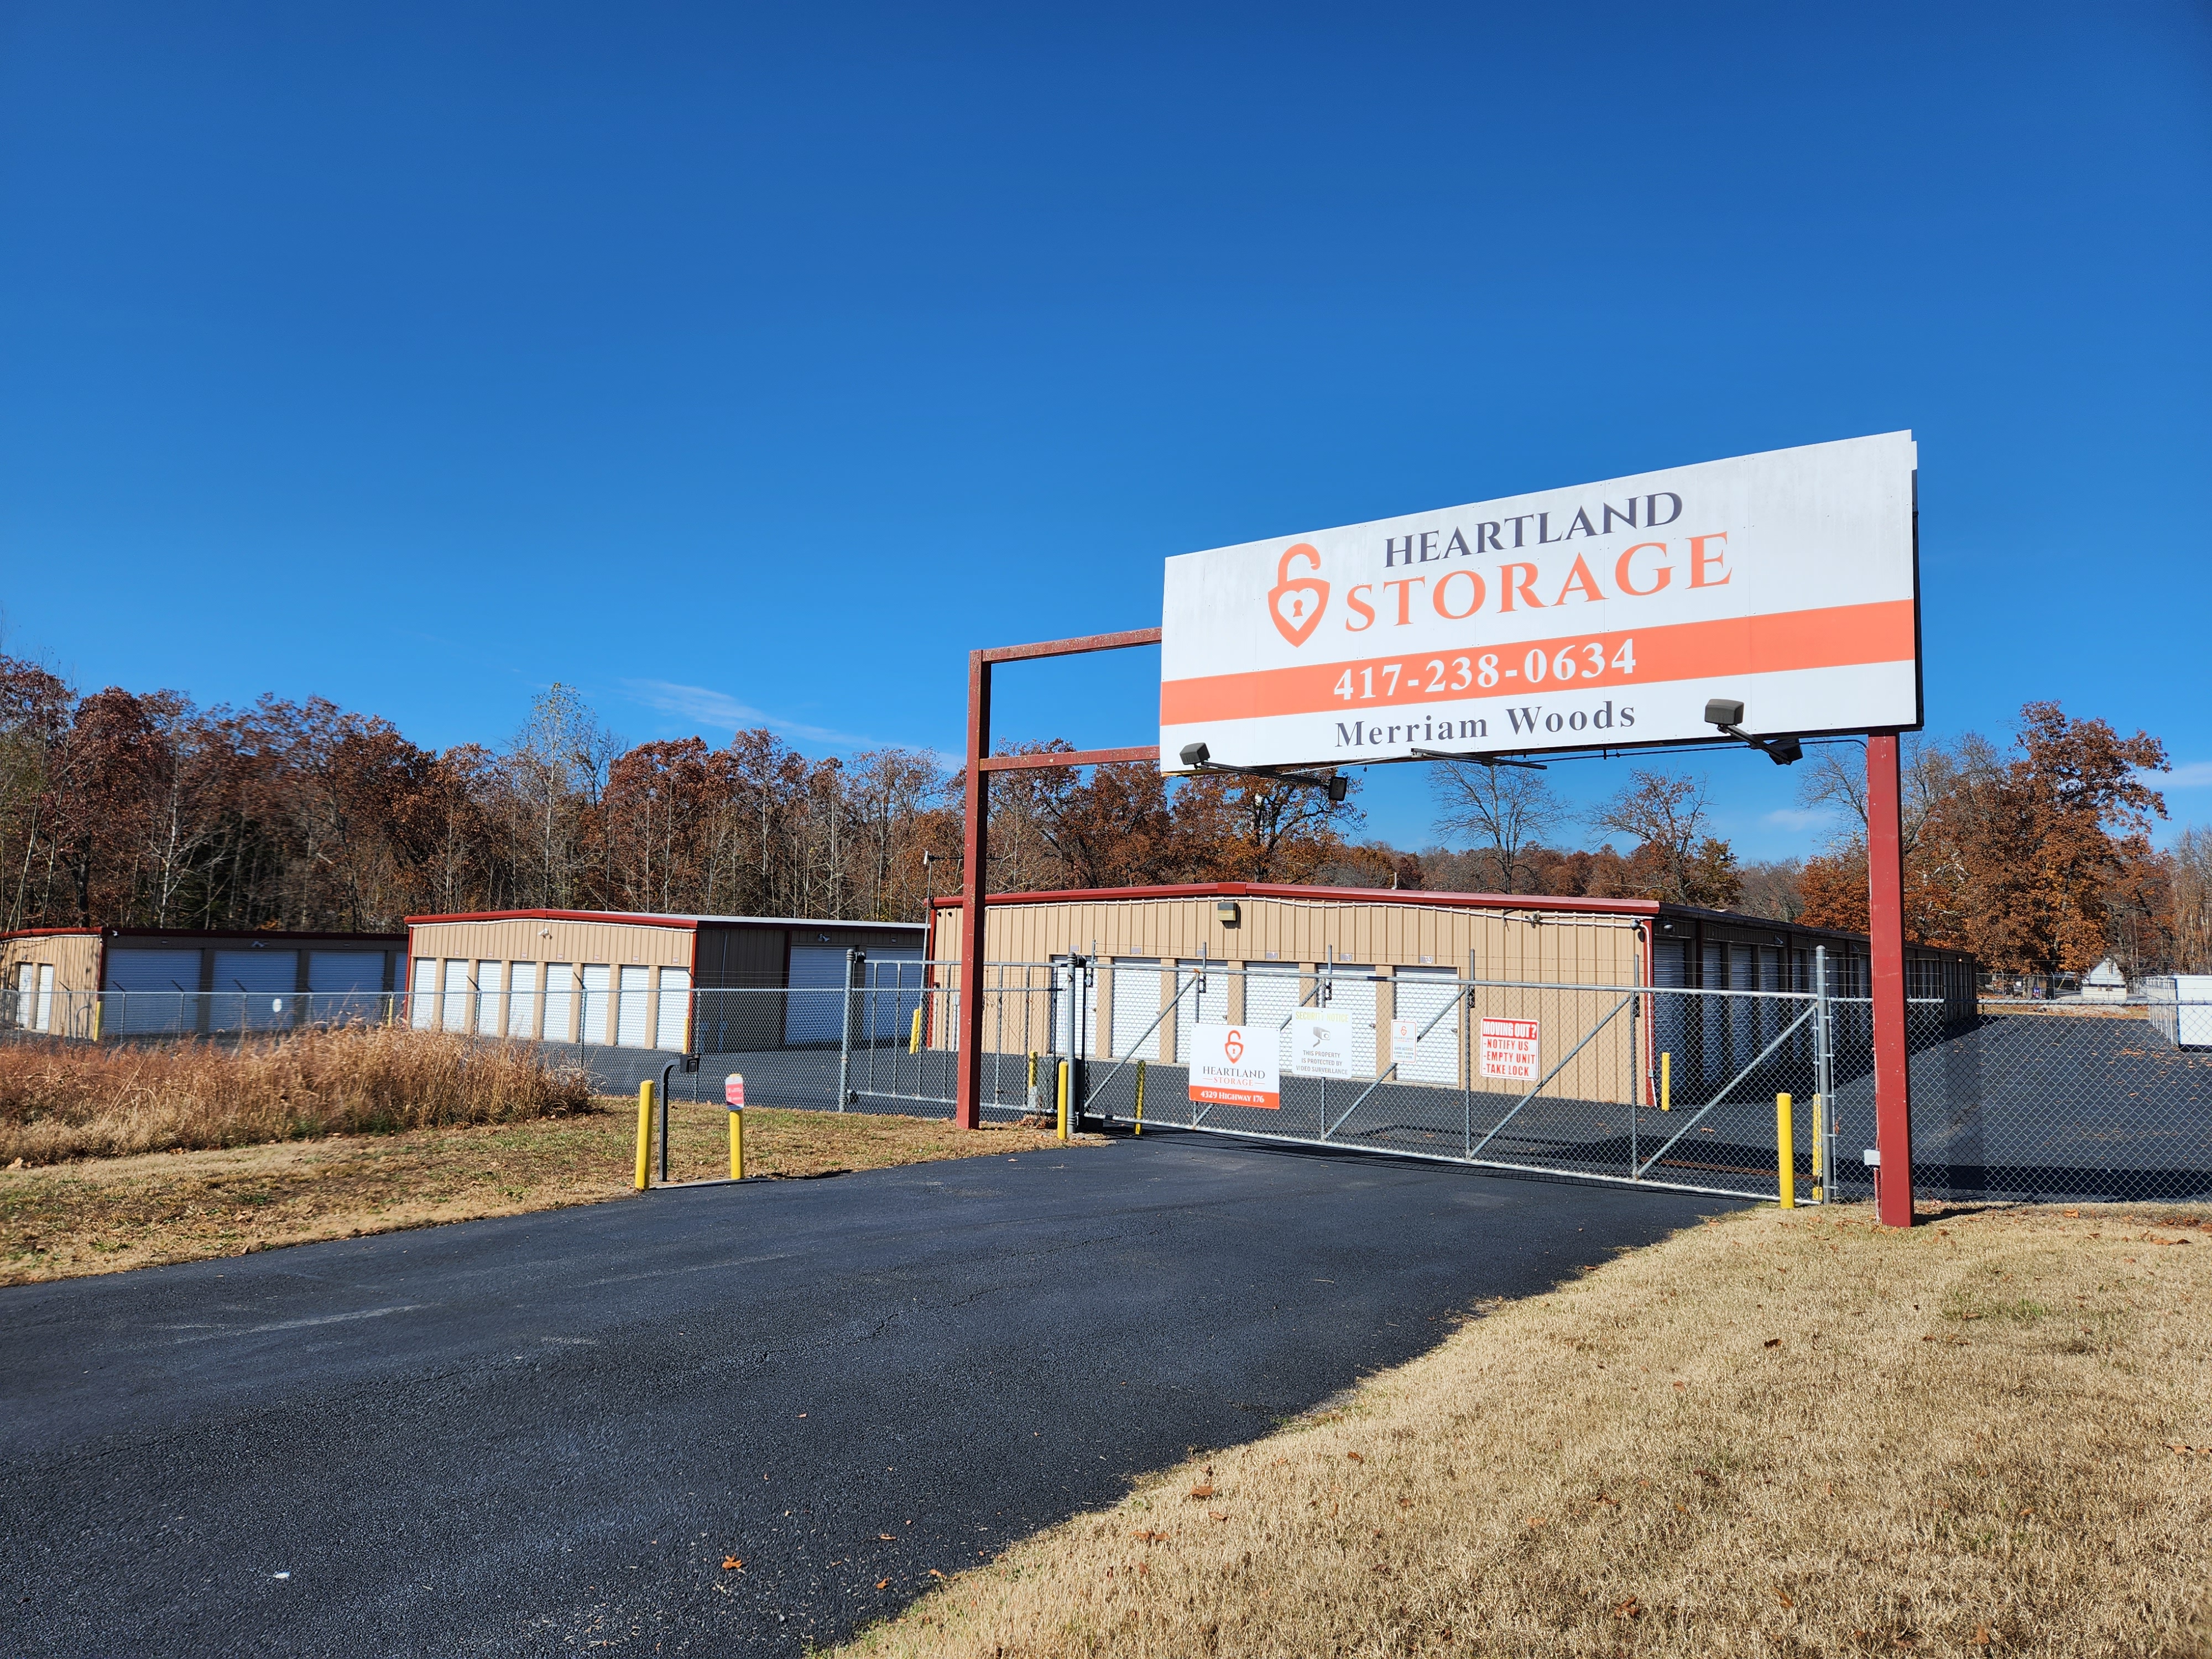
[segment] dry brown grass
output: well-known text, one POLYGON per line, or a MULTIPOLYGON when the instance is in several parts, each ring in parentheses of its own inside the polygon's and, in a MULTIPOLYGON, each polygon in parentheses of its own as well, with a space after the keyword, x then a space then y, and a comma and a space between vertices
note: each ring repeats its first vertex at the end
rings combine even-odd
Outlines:
MULTIPOLYGON (((634 1197, 635 1101, 617 1099, 581 1116, 112 1158, 0 1171, 0 1284, 48 1279, 252 1251, 289 1243, 634 1197)), ((754 1109, 746 1113, 748 1176, 804 1176, 942 1159, 1054 1150, 1050 1134, 1011 1127, 964 1134, 941 1120, 754 1109)), ((679 1104, 672 1117, 671 1178, 727 1176, 726 1116, 720 1109, 679 1104)))
POLYGON ((1117 1508, 1075 1519, 959 1577, 848 1650, 866 1656, 1519 1655, 1902 1654, 2200 1655, 2212 1651, 2208 1540, 2212 1523, 2212 1233, 2198 1218, 2120 1209, 1958 1214, 1897 1235, 1845 1209, 1740 1213, 1602 1266, 1556 1293, 1486 1310, 1432 1354, 1366 1383, 1337 1412, 1146 1481, 1117 1508))
POLYGON ((550 1068, 523 1045, 477 1042, 460 1036, 398 1028, 353 1026, 297 1032, 246 1043, 194 1042, 167 1046, 42 1042, 0 1047, 0 1162, 34 1164, 183 1148, 213 1148, 346 1133, 375 1133, 459 1124, 509 1122, 583 1111, 591 1099, 582 1075, 550 1068))

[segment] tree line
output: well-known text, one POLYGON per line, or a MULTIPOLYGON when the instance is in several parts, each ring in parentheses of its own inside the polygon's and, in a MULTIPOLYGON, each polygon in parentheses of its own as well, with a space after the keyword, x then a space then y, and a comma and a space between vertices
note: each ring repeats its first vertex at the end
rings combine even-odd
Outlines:
MULTIPOLYGON (((843 757, 807 757, 765 729, 738 732, 719 748, 697 737, 626 745, 571 687, 552 686, 504 745, 416 746, 389 722, 317 699, 202 708, 180 692, 77 691, 40 665, 0 655, 0 864, 7 928, 90 925, 391 932, 409 915, 530 907, 911 921, 958 885, 963 775, 928 750, 885 746, 843 757)), ((1364 838, 1356 775, 1342 804, 1310 787, 1219 774, 1169 780, 1149 764, 994 771, 988 889, 1019 892, 1231 879, 1363 887, 1650 897, 1863 932, 1866 910, 1864 767, 1856 747, 1808 749, 1803 798, 1843 825, 1833 844, 1810 860, 1744 864, 1716 833, 1705 780, 1646 766, 1581 821, 1598 845, 1576 848, 1561 832, 1576 821, 1540 771, 1462 763, 1435 768, 1437 842, 1417 854, 1364 838)), ((1905 840, 1908 930, 1919 941, 1970 949, 1990 968, 2077 972, 2111 953, 2132 970, 2212 970, 2212 835, 2192 829, 2166 853, 2148 840, 2165 803, 2141 778, 2166 763, 2160 744, 2033 703, 2008 750, 1972 734, 1949 744, 1906 738, 1905 840)), ((1012 752, 1067 752, 1060 740, 1012 752)))

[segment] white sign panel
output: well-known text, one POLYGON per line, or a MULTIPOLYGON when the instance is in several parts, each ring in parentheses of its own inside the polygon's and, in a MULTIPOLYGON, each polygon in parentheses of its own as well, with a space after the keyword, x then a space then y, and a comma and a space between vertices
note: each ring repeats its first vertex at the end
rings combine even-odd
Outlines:
POLYGON ((1291 1028, 1292 1040, 1291 1073, 1295 1075, 1321 1078, 1349 1079, 1352 1075, 1351 1062, 1351 1017, 1349 1012, 1326 1008, 1301 1007, 1294 1012, 1291 1028))
POLYGON ((1192 1103, 1238 1105, 1273 1109, 1280 1108, 1276 1034, 1272 1031, 1255 1033, 1242 1026, 1197 1024, 1190 1028, 1188 1095, 1192 1103))
POLYGON ((1214 763, 1235 766, 1343 764, 1406 758, 1419 748, 1465 754, 1639 744, 1716 737, 1703 714, 1709 698, 1744 702, 1743 729, 1761 735, 1901 728, 1921 724, 1914 516, 1917 445, 1903 432, 1750 456, 1182 556, 1165 562, 1160 748, 1164 770, 1180 771, 1182 747, 1203 741, 1214 763))
POLYGON ((1402 1079, 1415 1064, 1421 1023, 1413 1019, 1394 1018, 1389 1024, 1391 1060, 1400 1067, 1400 1075, 1402 1079))
POLYGON ((1486 1017, 1481 1020, 1480 1037, 1480 1071, 1483 1077, 1534 1083, 1541 1078, 1540 1024, 1538 1021, 1486 1017))

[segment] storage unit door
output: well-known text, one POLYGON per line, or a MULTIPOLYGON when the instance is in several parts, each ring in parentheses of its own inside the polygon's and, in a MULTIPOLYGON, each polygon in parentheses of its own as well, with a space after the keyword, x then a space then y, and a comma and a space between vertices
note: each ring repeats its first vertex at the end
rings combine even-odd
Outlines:
POLYGON ((608 1028, 611 1008, 611 969, 608 964, 584 964, 581 969, 582 995, 581 1040, 587 1043, 608 1044, 612 1035, 608 1028))
POLYGON ((1248 969, 1245 986, 1245 1027, 1257 1040, 1265 1040, 1266 1033, 1275 1032, 1278 1048, 1279 1075, 1286 1079, 1291 1075, 1291 1018, 1300 1000, 1300 971, 1295 967, 1252 967, 1248 969))
POLYGON ((41 964, 39 969, 37 985, 37 1006, 35 1014, 35 1029, 42 1033, 54 1030, 53 1014, 55 970, 52 964, 41 964))
POLYGON ((444 987, 441 1018, 441 1028, 449 1032, 465 1032, 471 1024, 470 973, 471 964, 463 959, 447 959, 444 965, 444 987))
POLYGON ((380 951, 313 951, 308 957, 309 1016, 318 1020, 370 1019, 377 1016, 382 999, 384 957, 380 951))
POLYGON ((414 960, 412 986, 410 1001, 410 1022, 414 1029, 430 1030, 436 1023, 435 997, 438 963, 435 958, 420 958, 414 960))
POLYGON ((1180 1063, 1188 1066, 1192 1051, 1192 1028, 1195 1024, 1222 1024, 1228 1021, 1229 994, 1232 976, 1217 963, 1187 960, 1177 963, 1176 988, 1180 994, 1176 1011, 1177 1056, 1180 1063), (1203 990, 1194 982, 1203 977, 1203 990))
POLYGON ((1350 1066, 1354 1079, 1371 1079, 1376 1072, 1376 984, 1371 967, 1354 967, 1338 964, 1325 983, 1324 1006, 1350 1014, 1350 1066))
POLYGON ((691 980, 689 969, 665 967, 659 970, 655 1048, 681 1053, 684 1048, 691 980))
POLYGON ((842 1041, 843 997, 840 994, 846 983, 847 952, 842 946, 793 946, 790 951, 788 991, 786 1000, 785 1040, 787 1046, 836 1044, 842 1041))
POLYGON ((502 995, 505 961, 487 961, 477 962, 476 976, 479 996, 477 1028, 479 1035, 497 1037, 502 1034, 504 1000, 502 995))
POLYGON ((9 1022, 18 1030, 31 1030, 34 1010, 36 965, 27 962, 18 964, 15 991, 9 1022))
MULTIPOLYGON (((924 952, 920 947, 881 947, 869 950, 863 968, 862 1018, 858 1033, 865 1033, 865 1041, 895 1042, 908 1039, 915 1011, 922 1007, 927 972, 924 952)), ((986 1012, 987 1020, 997 1020, 1005 999, 992 994, 986 1012)))
POLYGON ((124 995, 107 997, 102 1028, 131 1034, 191 1031, 196 1030, 202 952, 198 949, 124 950, 110 948, 106 961, 106 990, 124 995))
POLYGON ((1158 1026, 1161 1012, 1161 963, 1156 959, 1116 961, 1107 970, 1114 975, 1111 1004, 1112 1059, 1142 1059, 1157 1063, 1161 1055, 1158 1026))
POLYGON ((298 953, 291 951, 217 951, 215 955, 214 996, 210 1001, 209 1030, 268 1030, 291 1024, 297 986, 298 953))
POLYGON ((535 1031, 538 998, 538 964, 533 961, 512 963, 508 980, 508 1015, 507 1034, 512 1039, 529 1039, 535 1031))
POLYGON ((544 1041, 566 1042, 574 1039, 576 1034, 574 1024, 576 980, 574 964, 565 963, 549 963, 545 970, 544 1021, 542 1036, 544 1041))
POLYGON ((618 1000, 617 1046, 641 1048, 649 1047, 649 996, 653 970, 648 967, 633 964, 622 966, 619 970, 620 995, 618 1000))
POLYGON ((1394 978, 1396 1019, 1411 1022, 1416 1042, 1411 1056, 1393 1050, 1396 1081, 1455 1086, 1459 1082, 1460 1031, 1463 1000, 1457 975, 1448 969, 1399 969, 1394 978))

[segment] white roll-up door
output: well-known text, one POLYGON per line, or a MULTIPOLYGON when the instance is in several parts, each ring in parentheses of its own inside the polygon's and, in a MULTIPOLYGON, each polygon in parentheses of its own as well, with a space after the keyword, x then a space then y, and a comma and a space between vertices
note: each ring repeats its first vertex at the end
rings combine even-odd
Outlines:
POLYGON ((649 1032, 649 992, 652 981, 652 969, 647 966, 631 964, 620 967, 617 1046, 641 1048, 651 1046, 649 1032))
POLYGON ((847 952, 843 947, 793 945, 790 953, 785 1021, 786 1045, 836 1043, 842 1041, 842 988, 846 985, 847 952))
POLYGON ((1258 1036, 1272 1030, 1277 1033, 1279 1066, 1284 1078, 1291 1074, 1291 1035, 1288 1026, 1300 1000, 1300 970, 1295 966, 1255 966, 1249 968, 1245 988, 1245 1030, 1258 1036))
POLYGON ((564 963, 549 963, 545 970, 544 1023, 542 1034, 544 1041, 565 1042, 574 1039, 575 1033, 573 1024, 576 979, 574 965, 564 963))
POLYGON ((501 1035, 504 1021, 504 961, 480 961, 476 964, 476 981, 478 996, 477 1030, 481 1035, 495 1037, 501 1035))
POLYGON ((659 969, 655 1046, 663 1050, 679 1052, 684 1050, 690 999, 690 975, 687 968, 665 967, 659 969))
POLYGON ((444 965, 444 987, 441 1018, 441 1028, 449 1032, 466 1032, 472 1025, 470 984, 471 963, 466 960, 447 959, 444 965))
POLYGON ((125 994, 119 999, 109 998, 102 1027, 133 1034, 187 1031, 196 1030, 202 954, 198 949, 127 950, 110 948, 106 959, 106 989, 125 994))
POLYGON ((9 1023, 19 1030, 31 1030, 34 1010, 36 969, 34 964, 27 962, 18 964, 14 1004, 9 1023))
POLYGON ((532 1036, 538 1009, 538 964, 533 961, 512 963, 508 980, 508 1015, 507 1034, 510 1038, 527 1039, 532 1036))
POLYGON ((1458 975, 1450 969, 1401 968, 1394 976, 1396 1019, 1413 1022, 1412 1030, 1418 1040, 1412 1054, 1392 1053, 1397 1068, 1393 1080, 1455 1086, 1459 1083, 1458 1057, 1462 1000, 1458 975))
POLYGON ((1100 971, 1111 971, 1113 977, 1111 1005, 1112 1059, 1141 1059, 1157 1062, 1161 1055, 1157 1025, 1161 1011, 1161 964, 1156 958, 1117 961, 1100 971))
POLYGON ((52 964, 41 964, 39 969, 37 986, 37 1003, 34 1028, 40 1032, 51 1032, 53 1029, 53 1012, 55 970, 52 964))
POLYGON ((1324 1006, 1350 1015, 1350 1065, 1353 1079, 1372 1079, 1377 1068, 1376 980, 1371 967, 1337 963, 1325 981, 1324 1006))
POLYGON ((586 1043, 607 1044, 611 1036, 609 1024, 612 999, 611 995, 612 978, 610 964, 587 964, 581 966, 582 1006, 581 1040, 586 1043))
POLYGON ((217 951, 215 955, 214 996, 207 1030, 267 1030, 291 1024, 296 994, 299 954, 295 951, 217 951))
POLYGON ((1196 1024, 1220 1024, 1228 1023, 1229 992, 1234 976, 1220 963, 1186 960, 1177 963, 1176 1019, 1177 1036, 1176 1051, 1180 1063, 1188 1065, 1192 1051, 1192 1028, 1196 1024), (1203 989, 1193 982, 1203 979, 1203 989))
POLYGON ((435 1024, 435 1000, 438 965, 435 958, 418 958, 413 962, 410 1014, 410 1024, 415 1029, 428 1030, 435 1024))

